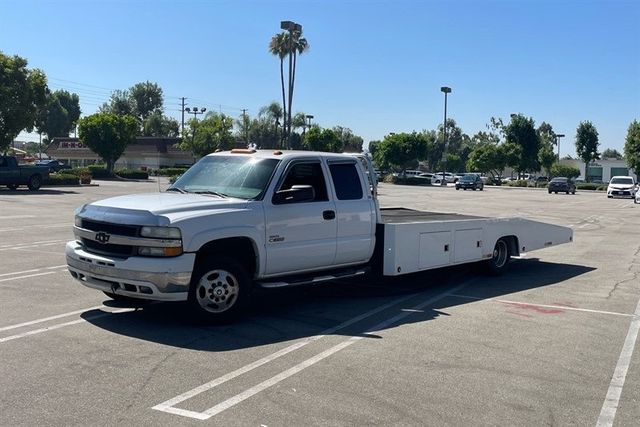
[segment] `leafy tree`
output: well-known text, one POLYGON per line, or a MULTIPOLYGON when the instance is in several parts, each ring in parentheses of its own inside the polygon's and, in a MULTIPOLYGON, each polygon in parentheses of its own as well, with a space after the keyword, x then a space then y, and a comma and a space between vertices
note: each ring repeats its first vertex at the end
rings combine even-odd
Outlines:
POLYGON ((540 139, 540 144, 543 145, 548 144, 553 145, 557 145, 557 138, 556 134, 553 130, 552 125, 545 122, 542 122, 536 131, 537 134, 540 139))
POLYGON ((375 158, 375 154, 377 151, 381 143, 381 141, 375 140, 374 141, 370 141, 368 147, 369 152, 372 158, 375 158))
POLYGON ((600 158, 600 154, 597 152, 599 144, 598 137, 598 133, 594 125, 589 121, 585 121, 580 123, 577 129, 575 145, 576 145, 576 153, 580 159, 582 159, 585 163, 585 177, 588 183, 589 180, 588 166, 592 161, 600 158))
POLYGON ((580 170, 572 166, 569 166, 558 163, 556 163, 551 167, 549 175, 551 177, 566 177, 571 179, 580 176, 580 170))
POLYGON ((46 134, 49 141, 55 137, 66 137, 75 127, 81 112, 79 102, 79 98, 77 94, 72 94, 64 90, 59 90, 47 94, 47 102, 45 106, 39 110, 36 125, 38 132, 46 134))
POLYGON ((122 115, 129 115, 136 116, 133 98, 128 90, 114 90, 111 95, 109 101, 105 103, 99 108, 99 112, 122 115))
POLYGON ((466 164, 467 170, 491 174, 495 178, 501 178, 502 174, 507 162, 507 158, 504 145, 486 141, 477 144, 471 152, 466 164))
POLYGON ((189 129, 185 137, 178 145, 179 148, 186 151, 191 151, 197 156, 201 157, 216 151, 217 150, 227 150, 232 148, 235 141, 232 134, 233 126, 233 119, 225 114, 214 112, 208 112, 203 120, 191 119, 189 122, 189 129))
POLYGON ((362 152, 363 139, 359 136, 355 135, 350 129, 342 126, 334 126, 333 130, 341 142, 343 147, 344 152, 358 153, 362 152))
POLYGON ((173 118, 163 115, 161 111, 156 110, 146 118, 143 124, 143 136, 164 137, 179 137, 179 122, 173 118))
POLYGON ((303 143, 306 148, 312 151, 332 152, 339 153, 343 152, 343 143, 332 129, 322 129, 317 125, 311 127, 306 133, 303 143))
POLYGON ((622 160, 623 159, 623 155, 615 149, 606 149, 602 152, 601 157, 603 158, 607 158, 611 159, 622 160))
POLYGON ((375 151, 374 159, 378 167, 385 169, 391 169, 403 171, 410 167, 414 167, 421 160, 426 159, 429 145, 426 135, 414 132, 410 134, 406 133, 390 134, 384 137, 383 141, 380 143, 375 151))
POLYGON ((541 147, 538 156, 538 160, 540 165, 546 172, 548 177, 551 173, 551 169, 554 163, 556 162, 557 158, 552 145, 548 142, 545 142, 541 147))
POLYGON ((511 122, 505 128, 505 138, 507 144, 512 144, 519 147, 519 150, 509 149, 508 164, 520 173, 533 172, 540 170, 540 164, 538 160, 538 155, 540 148, 540 140, 536 131, 533 118, 527 118, 520 114, 512 115, 511 122))
POLYGON ((134 142, 137 132, 138 126, 136 120, 133 116, 107 113, 98 113, 86 117, 80 120, 79 125, 79 135, 81 142, 102 158, 105 162, 107 166, 107 172, 112 175, 115 162, 119 159, 128 145, 134 142))
POLYGON ((6 56, 0 52, 0 152, 4 151, 11 146, 12 142, 22 130, 32 131, 35 125, 38 112, 46 103, 46 96, 47 86, 46 77, 43 72, 37 69, 28 69, 26 60, 18 56, 6 56))
MULTIPOLYGON (((462 131, 457 125, 454 119, 449 118, 446 122, 447 131, 446 152, 449 153, 458 154, 461 148, 463 140, 463 135, 465 136, 462 131)), ((438 140, 444 141, 443 125, 439 125, 438 130, 438 140)))
POLYGON ((143 121, 149 117, 152 113, 162 111, 164 99, 161 87, 157 84, 149 81, 134 84, 128 91, 133 102, 134 112, 139 119, 143 121))
POLYGON ((628 166, 634 170, 636 174, 640 174, 640 121, 634 120, 629 126, 625 140, 624 151, 625 156, 628 166))

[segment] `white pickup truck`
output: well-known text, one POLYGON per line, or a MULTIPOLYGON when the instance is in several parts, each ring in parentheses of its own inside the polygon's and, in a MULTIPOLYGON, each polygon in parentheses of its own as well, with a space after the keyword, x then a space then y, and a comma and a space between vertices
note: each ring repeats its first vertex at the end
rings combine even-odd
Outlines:
POLYGON ((492 272, 499 273, 505 268, 511 256, 572 241, 572 229, 519 218, 491 218, 445 213, 424 212, 401 208, 379 209, 375 176, 371 163, 366 156, 312 152, 234 150, 206 156, 179 178, 166 192, 116 197, 84 205, 76 211, 74 231, 75 239, 66 245, 66 258, 70 274, 85 286, 100 290, 115 299, 135 298, 168 301, 189 301, 198 315, 223 321, 234 317, 247 307, 253 287, 279 287, 314 283, 372 272, 393 276, 451 265, 484 261, 492 272))

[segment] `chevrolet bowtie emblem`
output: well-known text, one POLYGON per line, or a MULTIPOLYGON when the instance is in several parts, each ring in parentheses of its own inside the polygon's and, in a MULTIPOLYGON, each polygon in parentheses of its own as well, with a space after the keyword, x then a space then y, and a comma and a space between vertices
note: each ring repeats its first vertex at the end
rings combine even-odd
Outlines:
POLYGON ((110 237, 110 235, 104 232, 97 232, 95 236, 95 240, 103 244, 105 244, 109 241, 110 237))

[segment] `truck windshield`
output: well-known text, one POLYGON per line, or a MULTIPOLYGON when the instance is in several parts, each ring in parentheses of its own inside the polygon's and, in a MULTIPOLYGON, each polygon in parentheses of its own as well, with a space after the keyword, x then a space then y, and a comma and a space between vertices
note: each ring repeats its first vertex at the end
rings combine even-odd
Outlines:
POLYGON ((246 199, 254 199, 259 197, 265 190, 268 183, 279 160, 275 159, 259 159, 241 156, 221 156, 217 155, 204 157, 186 172, 170 187, 168 191, 178 191, 214 195, 222 197, 232 197, 246 199))

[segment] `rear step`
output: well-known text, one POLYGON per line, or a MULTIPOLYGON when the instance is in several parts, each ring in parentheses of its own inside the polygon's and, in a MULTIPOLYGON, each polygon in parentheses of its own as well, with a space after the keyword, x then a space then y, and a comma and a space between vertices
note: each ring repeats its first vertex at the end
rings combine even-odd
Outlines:
POLYGON ((370 270, 370 266, 358 269, 342 270, 333 272, 329 272, 319 276, 310 275, 298 276, 287 278, 287 281, 281 279, 272 281, 260 281, 256 282, 256 286, 267 289, 279 288, 296 286, 314 284, 335 280, 361 276, 368 273, 370 270))

